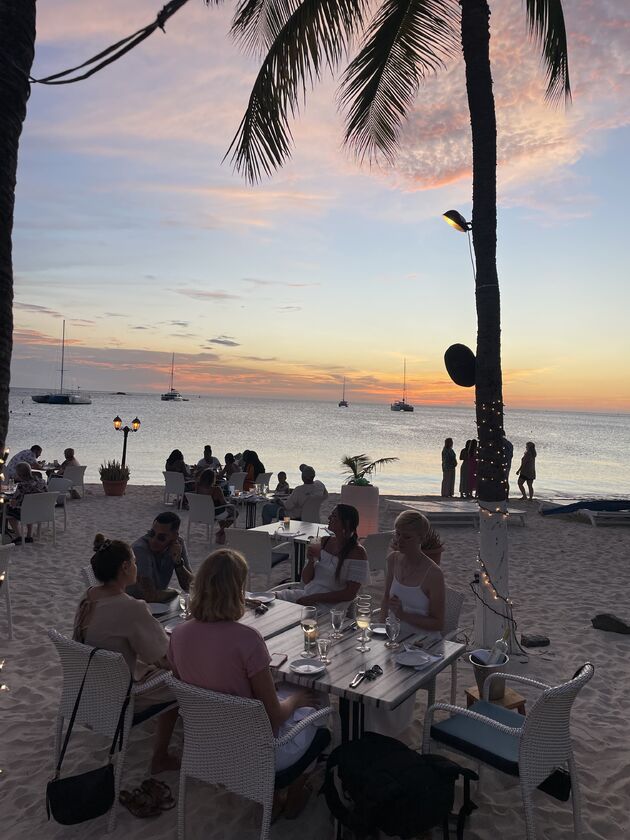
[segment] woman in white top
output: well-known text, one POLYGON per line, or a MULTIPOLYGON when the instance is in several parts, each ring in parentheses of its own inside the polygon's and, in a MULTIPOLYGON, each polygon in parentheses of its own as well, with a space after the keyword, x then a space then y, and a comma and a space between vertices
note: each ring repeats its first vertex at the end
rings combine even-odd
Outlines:
POLYGON ((340 504, 334 508, 329 517, 328 527, 334 536, 325 538, 319 543, 312 543, 307 548, 307 562, 300 578, 305 587, 285 590, 277 593, 277 597, 292 601, 302 605, 340 604, 352 601, 356 596, 362 584, 369 580, 369 568, 366 552, 358 542, 357 530, 359 522, 359 512, 352 506, 340 504))
POLYGON ((381 607, 380 618, 384 621, 390 609, 402 623, 402 635, 420 631, 442 632, 444 622, 445 598, 444 576, 439 566, 421 552, 421 545, 430 528, 428 519, 419 512, 408 510, 400 514, 395 521, 395 533, 392 545, 394 551, 388 556, 384 595, 381 607))

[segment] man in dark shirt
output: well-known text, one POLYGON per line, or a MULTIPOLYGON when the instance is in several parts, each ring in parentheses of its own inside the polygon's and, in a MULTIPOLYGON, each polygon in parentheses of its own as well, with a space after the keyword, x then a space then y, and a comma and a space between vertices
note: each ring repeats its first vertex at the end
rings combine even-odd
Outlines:
POLYGON ((193 576, 184 541, 179 535, 180 517, 173 512, 164 512, 157 516, 147 534, 137 540, 132 547, 136 559, 137 569, 137 583, 128 589, 128 594, 146 601, 159 603, 169 601, 177 595, 177 591, 168 588, 173 572, 177 575, 179 586, 188 593, 193 576))

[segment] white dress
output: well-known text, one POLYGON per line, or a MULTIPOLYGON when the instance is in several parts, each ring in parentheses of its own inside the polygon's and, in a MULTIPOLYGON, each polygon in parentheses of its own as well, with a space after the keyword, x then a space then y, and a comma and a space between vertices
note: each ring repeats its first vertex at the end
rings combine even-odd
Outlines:
MULTIPOLYGON (((344 589, 348 582, 357 582, 363 584, 369 581, 369 565, 367 560, 357 559, 346 559, 343 563, 337 580, 335 576, 339 558, 327 551, 322 547, 319 558, 315 564, 313 579, 303 587, 282 590, 276 594, 278 598, 294 602, 307 595, 340 591, 344 589)), ((329 605, 322 602, 323 608, 328 609, 329 605)), ((344 607, 343 603, 337 603, 336 607, 344 607)))

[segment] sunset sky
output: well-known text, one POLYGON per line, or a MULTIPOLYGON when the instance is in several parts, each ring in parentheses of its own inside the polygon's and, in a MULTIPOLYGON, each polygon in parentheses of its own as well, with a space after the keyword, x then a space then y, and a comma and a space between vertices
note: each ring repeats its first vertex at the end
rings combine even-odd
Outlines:
MULTIPOLYGON (((15 332, 12 385, 35 388, 57 384, 62 316, 67 319, 69 380, 88 390, 162 391, 167 389, 172 351, 176 354, 176 386, 183 392, 339 399, 344 374, 351 400, 388 401, 400 395, 403 363, 406 356, 409 398, 416 403, 470 403, 474 394, 450 383, 443 364, 443 350, 456 341, 475 347, 476 321, 472 272, 466 238, 446 226, 440 215, 452 207, 471 217, 470 132, 461 57, 421 87, 394 166, 360 167, 341 146, 343 122, 335 107, 336 81, 328 77, 313 91, 294 126, 293 159, 271 179, 252 188, 222 159, 241 120, 258 63, 242 53, 227 34, 234 6, 209 7, 192 0, 165 27, 120 61, 87 81, 59 88, 33 87, 20 149, 14 242, 15 332)), ((499 137, 499 278, 501 287, 505 402, 510 406, 630 411, 628 210, 630 187, 630 4, 625 0, 565 0, 574 104, 567 109, 547 105, 537 49, 527 37, 522 2, 496 0, 492 4, 492 55, 499 137)), ((35 77, 71 67, 153 20, 162 0, 50 0, 39 3, 35 77)))

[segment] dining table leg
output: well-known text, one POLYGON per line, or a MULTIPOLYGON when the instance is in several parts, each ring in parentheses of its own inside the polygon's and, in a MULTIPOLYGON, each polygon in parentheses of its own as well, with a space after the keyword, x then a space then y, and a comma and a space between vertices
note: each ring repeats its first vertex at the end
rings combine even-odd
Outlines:
POLYGON ((364 705, 359 701, 351 701, 343 697, 339 699, 339 712, 341 723, 341 737, 342 743, 346 743, 351 740, 357 740, 363 736, 365 723, 364 718, 364 705))
POLYGON ((300 582, 302 573, 306 560, 306 545, 305 543, 294 540, 294 568, 293 573, 294 581, 300 582))

